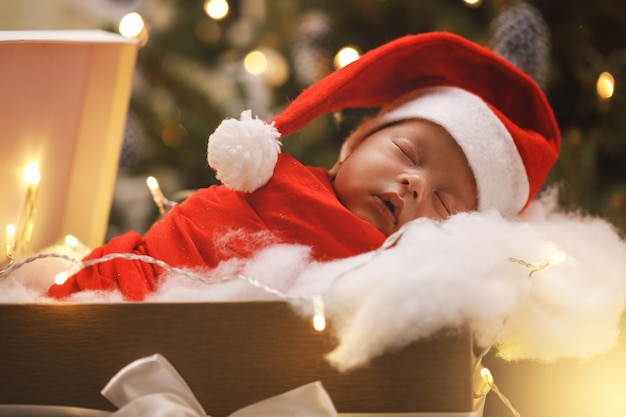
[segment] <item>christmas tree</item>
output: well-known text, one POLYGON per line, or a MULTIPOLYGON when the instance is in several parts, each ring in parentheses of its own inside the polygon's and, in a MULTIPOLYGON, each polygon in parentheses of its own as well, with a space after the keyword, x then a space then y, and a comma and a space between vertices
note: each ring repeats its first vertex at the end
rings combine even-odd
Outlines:
MULTIPOLYGON (((607 217, 621 229, 626 228, 626 174, 621 167, 626 155, 624 109, 624 75, 626 50, 620 41, 624 18, 617 0, 601 0, 593 4, 580 0, 563 3, 556 0, 525 2, 500 0, 471 3, 458 0, 409 2, 397 0, 380 1, 352 0, 337 2, 320 0, 303 2, 245 0, 220 2, 229 9, 223 17, 210 17, 207 8, 219 6, 220 1, 162 1, 141 3, 137 10, 145 21, 147 37, 138 57, 137 74, 121 166, 122 175, 143 176, 158 172, 174 191, 203 187, 216 182, 206 164, 206 138, 224 117, 237 117, 242 110, 250 108, 259 117, 267 119, 276 114, 304 88, 334 69, 333 58, 342 47, 351 46, 361 53, 401 35, 438 30, 451 31, 490 47, 523 69, 541 85, 553 105, 563 138, 560 158, 547 182, 559 185, 563 207, 607 217), (253 59, 256 50, 266 69, 252 70, 245 68, 246 58, 253 59)), ((291 153, 308 164, 331 166, 341 141, 363 114, 346 112, 322 118, 297 134, 297 139, 285 141, 284 151, 291 153)), ((123 209, 111 218, 128 216, 123 209)))
MULTIPOLYGON (((216 182, 206 162, 206 139, 224 117, 235 117, 248 108, 261 118, 270 119, 310 84, 334 69, 334 58, 344 46, 352 46, 359 54, 400 35, 438 30, 451 31, 492 48, 536 79, 552 104, 562 132, 561 155, 547 182, 559 186, 562 207, 609 218, 621 231, 626 230, 626 171, 622 168, 626 155, 626 130, 624 88, 626 61, 625 33, 626 21, 621 0, 572 1, 548 0, 341 0, 276 1, 258 0, 97 0, 86 2, 75 0, 45 0, 37 6, 18 0, 2 0, 2 29, 42 29, 101 28, 116 32, 122 16, 135 11, 145 24, 139 36, 141 41, 115 199, 111 217, 110 237, 128 229, 145 230, 158 215, 144 184, 147 175, 156 175, 168 197, 179 201, 187 192, 216 182)), ((342 139, 363 114, 346 112, 318 119, 286 143, 283 150, 293 154, 307 164, 331 166, 342 139)))

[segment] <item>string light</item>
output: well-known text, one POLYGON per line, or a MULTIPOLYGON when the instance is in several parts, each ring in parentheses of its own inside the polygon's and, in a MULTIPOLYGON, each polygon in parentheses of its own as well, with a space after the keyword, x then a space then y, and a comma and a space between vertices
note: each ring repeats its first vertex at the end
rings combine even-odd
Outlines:
POLYGON ((323 300, 321 296, 317 295, 318 296, 313 296, 312 300, 313 306, 313 325, 314 329, 321 332, 326 328, 326 321, 324 311, 324 304, 323 300))
POLYGON ((521 414, 515 409, 510 401, 499 389, 495 383, 493 376, 488 368, 482 368, 480 371, 480 375, 484 385, 483 389, 480 391, 482 392, 486 390, 485 395, 490 391, 493 391, 499 398, 502 402, 509 410, 515 417, 521 417, 521 414))
POLYGON ((165 215, 166 211, 166 208, 170 208, 176 205, 177 203, 169 200, 165 197, 161 190, 158 182, 156 178, 152 176, 148 176, 146 180, 147 185, 151 193, 153 200, 157 207, 161 216, 165 215))
POLYGON ((514 258, 509 258, 509 261, 522 265, 526 267, 530 270, 529 277, 531 277, 534 273, 542 270, 548 267, 559 263, 563 261, 567 258, 566 254, 560 251, 555 253, 548 259, 539 264, 532 264, 520 259, 514 258))
POLYGON ((60 285, 64 284, 71 276, 77 273, 83 268, 80 262, 76 262, 68 269, 57 274, 54 279, 55 284, 60 285))
MULTIPOLYGON (((474 391, 473 395, 475 399, 481 399, 485 397, 491 390, 494 381, 490 371, 486 368, 481 366, 478 371, 479 381, 475 381, 474 385, 479 385, 477 391, 474 391)), ((474 374, 476 376, 476 370, 474 374)))
POLYGON ((39 184, 41 178, 37 162, 29 163, 24 171, 24 181, 29 184, 35 185, 39 184))
POLYGON ((165 198, 160 189, 158 182, 155 177, 149 176, 146 180, 147 185, 151 193, 154 203, 157 205, 160 215, 165 215, 164 202, 165 198))
POLYGON ((488 386, 492 386, 494 383, 494 379, 489 369, 487 368, 482 368, 480 372, 480 374, 483 380, 488 386))
MULTIPOLYGON (((312 296, 286 293, 266 285, 256 279, 242 274, 238 274, 218 279, 209 279, 201 275, 185 269, 174 267, 163 261, 159 260, 147 255, 140 255, 129 253, 111 253, 98 258, 79 261, 70 258, 72 265, 67 269, 57 274, 54 279, 55 284, 60 285, 64 283, 73 275, 88 267, 118 259, 122 259, 130 261, 138 261, 156 265, 165 270, 210 285, 235 279, 243 280, 249 284, 277 297, 286 300, 310 300, 314 306, 313 323, 316 330, 321 331, 325 329, 324 303, 320 295, 316 295, 312 296)), ((18 268, 23 265, 16 265, 9 273, 18 268)), ((45 257, 45 254, 38 257, 45 257)))
POLYGON ((65 236, 64 241, 65 246, 74 251, 82 252, 86 252, 90 249, 76 237, 70 234, 69 234, 65 236))
POLYGON ((22 224, 20 230, 20 235, 18 243, 20 250, 25 250, 31 241, 34 227, 34 219, 36 212, 36 204, 39 191, 39 186, 41 177, 37 162, 33 162, 28 164, 23 174, 27 188, 23 213, 22 224))
POLYGON ((7 259, 11 262, 14 258, 15 244, 15 227, 13 224, 9 224, 6 228, 5 249, 5 255, 7 259))
POLYGON ((70 262, 76 262, 76 259, 70 256, 64 254, 56 253, 43 253, 26 258, 19 262, 11 264, 7 267, 1 270, 0 271, 0 278, 4 278, 19 269, 26 265, 41 259, 50 258, 58 258, 63 259, 70 262))
POLYGON ((71 248, 75 248, 78 246, 79 242, 79 241, 75 236, 71 235, 67 235, 64 240, 65 244, 69 247, 71 248))

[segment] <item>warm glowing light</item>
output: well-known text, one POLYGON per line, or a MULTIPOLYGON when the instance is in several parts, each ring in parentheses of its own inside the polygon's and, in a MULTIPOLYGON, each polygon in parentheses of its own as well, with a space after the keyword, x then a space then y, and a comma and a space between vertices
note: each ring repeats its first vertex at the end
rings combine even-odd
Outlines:
POLYGON ((356 47, 348 46, 341 49, 335 56, 334 60, 334 64, 336 68, 341 68, 359 59, 360 57, 360 53, 356 47))
POLYGON ((482 4, 482 0, 463 0, 466 5, 473 8, 480 6, 482 4))
POLYGON ((24 172, 24 180, 27 184, 34 185, 38 185, 40 181, 41 178, 40 173, 38 168, 38 164, 33 162, 33 163, 28 164, 24 172))
POLYGON ((256 50, 246 55, 244 59, 244 66, 247 71, 253 75, 257 75, 261 74, 266 71, 268 64, 267 58, 263 52, 256 50))
POLYGON ((75 236, 71 235, 67 235, 64 241, 67 246, 71 248, 77 248, 79 244, 79 241, 75 236))
POLYGON ((66 282, 69 277, 68 273, 64 272, 61 272, 57 274, 54 279, 55 284, 60 285, 64 284, 66 282))
POLYGON ((559 263, 565 260, 566 258, 566 256, 564 252, 556 252, 551 258, 549 262, 552 265, 559 263))
POLYGON ((320 331, 324 330, 326 326, 326 322, 324 312, 324 304, 322 299, 319 295, 312 298, 313 304, 314 313, 313 320, 313 326, 315 330, 320 331))
POLYGON ((313 325, 316 331, 322 331, 324 330, 326 325, 325 318, 323 315, 315 315, 313 319, 313 325))
POLYGON ((228 15, 229 11, 229 3, 225 0, 206 0, 204 4, 204 10, 207 15, 211 18, 215 20, 219 20, 223 19, 228 15))
POLYGON ((61 272, 56 275, 54 279, 55 284, 60 285, 64 284, 67 280, 70 277, 82 269, 80 263, 76 263, 71 266, 68 270, 64 271, 61 272))
POLYGON ((494 382, 494 380, 493 376, 488 368, 482 368, 480 372, 482 378, 484 383, 489 386, 493 386, 494 382))
POLYGON ((146 180, 147 185, 150 190, 152 197, 154 202, 157 206, 160 214, 163 215, 165 214, 165 204, 166 200, 159 186, 158 182, 155 177, 149 176, 146 180))
POLYGON ((16 233, 15 225, 9 223, 6 227, 5 251, 5 254, 8 259, 13 259, 14 255, 15 243, 15 231, 16 233))
POLYGON ((149 176, 146 181, 147 184, 150 190, 153 191, 159 189, 159 185, 158 182, 155 177, 151 176, 149 176))
POLYGON ((36 204, 38 196, 41 177, 37 163, 33 162, 28 164, 23 174, 24 180, 27 185, 24 207, 22 215, 20 230, 20 236, 18 242, 20 250, 25 250, 31 241, 34 228, 34 220, 36 212, 36 204))
POLYGON ((615 83, 614 78, 610 72, 604 72, 600 74, 597 80, 596 87, 598 96, 603 99, 608 99, 612 97, 614 93, 615 83))
POLYGON ((120 21, 118 29, 121 35, 127 38, 136 38, 144 31, 145 25, 143 18, 136 12, 132 12, 124 16, 120 21))

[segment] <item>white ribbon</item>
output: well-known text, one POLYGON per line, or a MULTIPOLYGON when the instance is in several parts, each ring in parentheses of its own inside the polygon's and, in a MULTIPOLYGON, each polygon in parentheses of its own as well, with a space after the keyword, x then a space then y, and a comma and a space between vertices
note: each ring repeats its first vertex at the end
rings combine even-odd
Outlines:
MULTIPOLYGON (((119 408, 108 417, 208 417, 203 408, 192 392, 190 388, 173 366, 160 353, 132 362, 117 373, 102 390, 102 395, 119 408)), ((346 413, 338 414, 327 392, 319 381, 317 381, 242 408, 233 413, 228 417, 292 417, 298 415, 310 417, 482 417, 482 404, 476 412, 462 413, 346 413)))
MULTIPOLYGON (((109 382, 102 391, 102 395, 119 408, 110 417, 135 417, 139 416, 162 417, 207 417, 207 415, 187 384, 171 364, 160 353, 134 361, 120 370, 109 382)), ((291 416, 301 414, 306 410, 307 417, 337 417, 337 412, 330 398, 318 380, 282 394, 245 407, 231 414, 230 417, 268 417, 291 416)))

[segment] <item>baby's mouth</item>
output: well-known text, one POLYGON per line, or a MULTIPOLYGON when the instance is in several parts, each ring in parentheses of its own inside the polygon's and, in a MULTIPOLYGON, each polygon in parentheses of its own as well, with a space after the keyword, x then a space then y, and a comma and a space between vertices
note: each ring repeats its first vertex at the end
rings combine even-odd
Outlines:
POLYGON ((392 213, 396 212, 395 211, 395 207, 390 201, 384 200, 383 201, 384 203, 391 212, 392 213))
POLYGON ((393 220, 394 225, 397 224, 399 215, 400 215, 404 203, 398 194, 394 193, 386 193, 379 197, 382 201, 390 213, 393 220))

